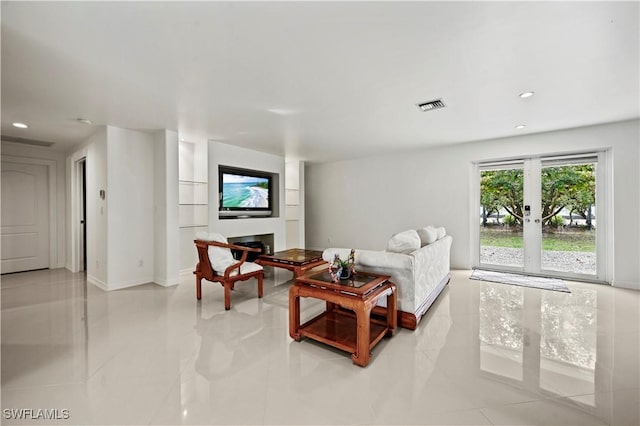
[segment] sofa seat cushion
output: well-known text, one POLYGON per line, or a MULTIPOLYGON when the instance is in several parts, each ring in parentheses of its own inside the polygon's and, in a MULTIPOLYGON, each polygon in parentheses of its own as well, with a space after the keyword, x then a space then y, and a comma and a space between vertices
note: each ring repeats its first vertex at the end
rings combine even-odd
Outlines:
POLYGON ((409 254, 413 252, 421 247, 421 241, 419 236, 416 230, 408 230, 393 235, 389 241, 388 240, 386 251, 394 253, 409 254))

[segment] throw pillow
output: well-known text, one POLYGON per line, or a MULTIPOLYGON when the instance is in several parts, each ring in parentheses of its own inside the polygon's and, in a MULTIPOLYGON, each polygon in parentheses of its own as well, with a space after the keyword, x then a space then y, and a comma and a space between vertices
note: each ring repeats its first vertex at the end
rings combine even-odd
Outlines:
POLYGON ((437 229, 436 227, 437 235, 437 239, 441 239, 442 238, 446 235, 446 229, 443 227, 438 227, 437 229))
POLYGON ((438 234, 437 229, 431 226, 426 226, 428 227, 421 228, 417 230, 421 242, 421 246, 425 246, 434 242, 438 239, 438 234))
POLYGON ((420 248, 420 238, 416 230, 408 230, 393 235, 388 242, 386 251, 390 252, 408 254, 420 248))
MULTIPOLYGON (((211 265, 215 272, 221 275, 224 274, 225 269, 235 263, 231 250, 228 248, 213 246, 209 246, 208 253, 211 265)), ((224 243, 228 243, 227 239, 219 233, 210 233, 206 235, 198 234, 198 237, 203 240, 210 241, 214 241, 224 243)))

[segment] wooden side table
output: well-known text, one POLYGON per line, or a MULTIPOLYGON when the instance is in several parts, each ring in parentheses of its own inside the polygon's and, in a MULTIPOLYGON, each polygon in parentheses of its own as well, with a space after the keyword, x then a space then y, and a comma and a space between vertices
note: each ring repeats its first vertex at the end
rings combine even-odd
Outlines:
POLYGON ((381 341, 384 336, 394 334, 397 324, 397 298, 396 285, 389 281, 389 276, 364 272, 359 272, 351 279, 334 284, 326 270, 297 278, 289 293, 289 335, 298 342, 304 336, 350 353, 354 363, 363 367, 369 363, 372 348, 381 341), (327 310, 304 324, 300 325, 300 297, 313 297, 327 302, 327 310), (385 321, 371 318, 370 314, 378 299, 387 296, 387 313, 385 321), (345 308, 337 310, 336 305, 345 308))

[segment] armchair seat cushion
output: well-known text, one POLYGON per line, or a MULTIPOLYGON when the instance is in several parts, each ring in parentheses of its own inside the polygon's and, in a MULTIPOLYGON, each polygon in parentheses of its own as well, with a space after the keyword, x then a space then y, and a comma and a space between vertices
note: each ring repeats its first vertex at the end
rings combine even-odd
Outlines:
MULTIPOLYGON (((244 262, 240 267, 240 274, 242 275, 263 270, 262 266, 258 264, 250 262, 244 262)), ((238 269, 234 269, 231 273, 230 276, 232 277, 238 275, 238 269)))

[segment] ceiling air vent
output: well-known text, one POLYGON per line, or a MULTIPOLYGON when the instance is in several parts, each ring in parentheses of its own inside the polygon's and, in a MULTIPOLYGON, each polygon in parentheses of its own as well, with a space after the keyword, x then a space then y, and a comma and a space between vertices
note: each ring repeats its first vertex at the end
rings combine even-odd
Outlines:
POLYGON ((418 108, 424 112, 443 108, 446 106, 442 98, 430 101, 418 104, 417 103, 418 108))
POLYGON ((54 142, 43 141, 24 138, 9 136, 5 135, 1 135, 1 140, 4 141, 36 146, 47 147, 54 145, 54 142))

